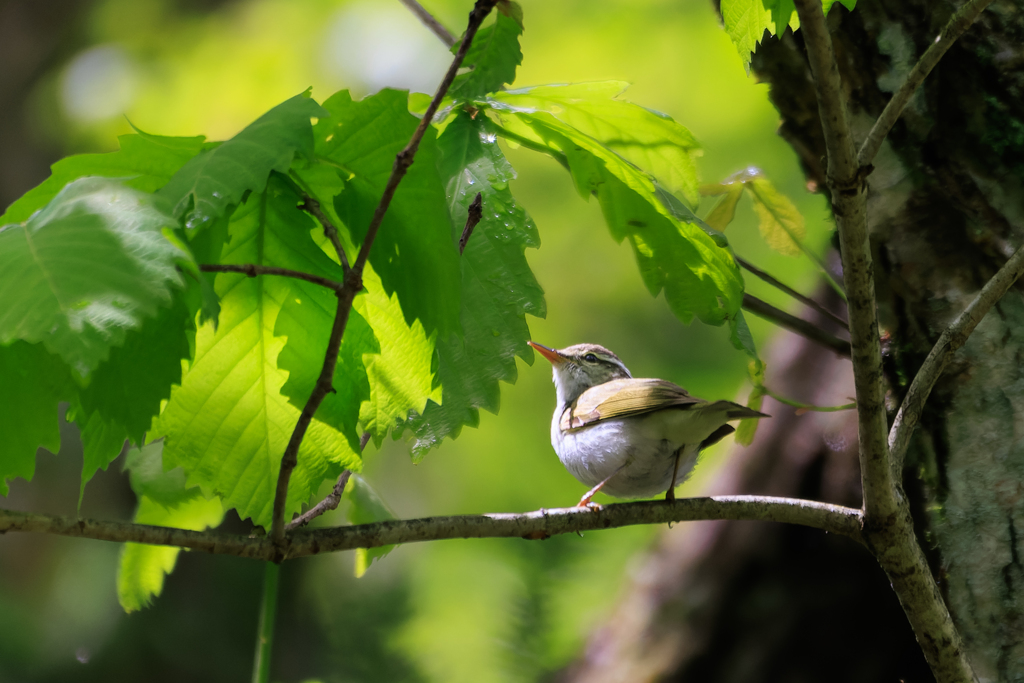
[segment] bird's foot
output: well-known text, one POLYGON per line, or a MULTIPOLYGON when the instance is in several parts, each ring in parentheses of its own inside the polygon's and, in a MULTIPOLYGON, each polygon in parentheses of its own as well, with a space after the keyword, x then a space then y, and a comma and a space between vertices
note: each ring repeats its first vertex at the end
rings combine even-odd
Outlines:
POLYGON ((591 499, 593 494, 588 494, 583 497, 579 502, 576 507, 589 509, 595 511, 602 509, 601 505, 592 501, 591 499))
POLYGON ((674 487, 669 487, 666 493, 665 498, 666 502, 671 502, 675 501, 674 487))

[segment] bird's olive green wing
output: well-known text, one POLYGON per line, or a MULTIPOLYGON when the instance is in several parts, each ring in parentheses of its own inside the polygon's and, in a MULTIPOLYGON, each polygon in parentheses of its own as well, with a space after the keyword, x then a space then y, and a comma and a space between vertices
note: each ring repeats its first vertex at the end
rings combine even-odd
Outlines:
POLYGON ((560 428, 564 430, 577 429, 602 420, 639 415, 666 408, 675 407, 685 409, 706 404, 704 400, 689 395, 686 390, 673 383, 658 379, 632 378, 614 380, 592 387, 586 391, 574 402, 567 407, 560 420, 560 428))

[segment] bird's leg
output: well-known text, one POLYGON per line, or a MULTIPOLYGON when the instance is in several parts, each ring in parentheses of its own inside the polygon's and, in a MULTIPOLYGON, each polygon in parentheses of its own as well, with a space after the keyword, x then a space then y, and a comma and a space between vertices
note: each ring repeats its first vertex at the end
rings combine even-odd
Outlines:
POLYGON ((608 481, 616 475, 626 466, 627 463, 619 467, 610 475, 596 485, 583 496, 577 506, 578 507, 590 507, 597 504, 590 503, 592 498, 608 481))
POLYGON ((682 451, 685 446, 678 448, 675 454, 675 461, 673 471, 672 479, 666 493, 665 501, 671 502, 675 500, 674 490, 676 485, 676 479, 678 475, 678 470, 682 451))

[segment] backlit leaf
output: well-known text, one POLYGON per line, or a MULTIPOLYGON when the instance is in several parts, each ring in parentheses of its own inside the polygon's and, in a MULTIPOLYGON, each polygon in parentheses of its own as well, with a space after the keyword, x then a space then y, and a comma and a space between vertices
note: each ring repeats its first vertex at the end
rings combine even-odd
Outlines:
MULTIPOLYGON (((514 81, 517 67, 522 61, 522 54, 519 44, 519 38, 523 30, 520 24, 513 17, 499 12, 494 23, 478 31, 462 63, 463 68, 470 70, 457 76, 448 92, 448 96, 456 100, 470 100, 498 90, 506 84, 510 84, 514 81)), ((451 48, 453 55, 461 45, 461 41, 451 48)))
POLYGON ((743 185, 753 201, 754 210, 757 216, 761 235, 769 246, 780 253, 790 256, 799 256, 802 252, 800 245, 806 238, 805 219, 790 199, 782 194, 763 176, 754 178, 743 185))
MULTIPOLYGON (((350 504, 348 515, 349 522, 353 524, 366 524, 395 519, 394 515, 373 488, 368 485, 363 478, 358 475, 352 475, 346 491, 350 504)), ((397 547, 395 544, 373 548, 360 548, 356 550, 354 574, 357 578, 363 576, 373 562, 384 557, 397 547)))

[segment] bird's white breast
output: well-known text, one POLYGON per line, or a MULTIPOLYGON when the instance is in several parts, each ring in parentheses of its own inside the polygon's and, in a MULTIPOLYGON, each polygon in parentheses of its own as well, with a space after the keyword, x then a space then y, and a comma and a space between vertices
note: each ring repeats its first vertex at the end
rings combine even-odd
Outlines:
POLYGON ((681 448, 680 461, 675 484, 683 482, 692 470, 697 458, 697 445, 665 438, 666 431, 657 419, 652 420, 650 415, 605 420, 579 430, 561 431, 559 423, 564 406, 560 406, 554 413, 551 428, 552 444, 560 460, 570 473, 587 486, 594 486, 608 477, 612 477, 601 490, 615 497, 629 498, 654 496, 667 490, 671 484, 676 452, 681 448))

